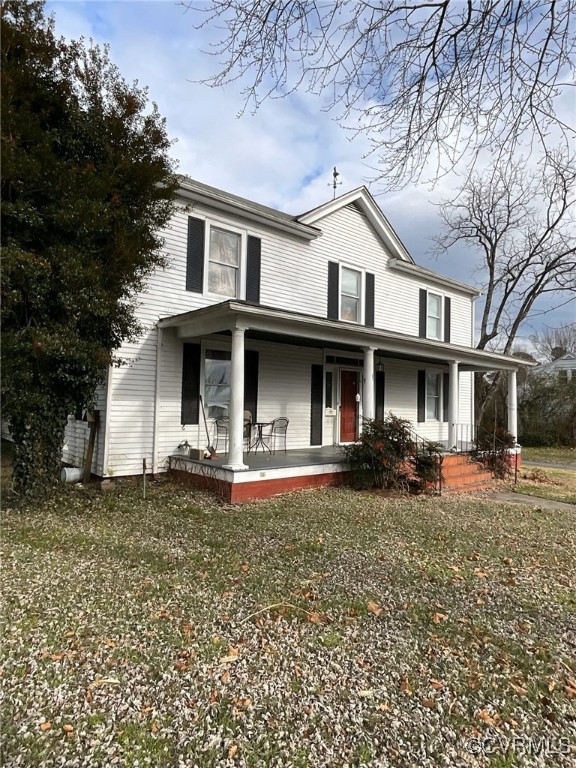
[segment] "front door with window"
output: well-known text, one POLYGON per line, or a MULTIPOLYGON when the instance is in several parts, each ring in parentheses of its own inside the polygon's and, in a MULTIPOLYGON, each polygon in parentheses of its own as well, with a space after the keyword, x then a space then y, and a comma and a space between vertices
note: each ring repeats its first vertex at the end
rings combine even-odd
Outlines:
POLYGON ((354 442, 357 438, 357 413, 358 405, 356 401, 356 396, 359 391, 359 375, 358 371, 346 370, 341 370, 340 375, 340 442, 345 443, 354 442))

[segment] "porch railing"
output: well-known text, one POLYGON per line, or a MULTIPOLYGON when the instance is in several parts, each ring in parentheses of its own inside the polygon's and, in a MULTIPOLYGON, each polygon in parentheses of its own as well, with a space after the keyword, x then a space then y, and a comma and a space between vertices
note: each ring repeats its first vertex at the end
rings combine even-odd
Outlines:
POLYGON ((494 431, 489 431, 477 425, 475 436, 473 454, 496 478, 504 479, 513 474, 515 483, 517 482, 518 468, 518 455, 516 451, 512 455, 511 451, 516 448, 514 440, 508 433, 504 433, 504 439, 499 438, 494 431), (514 456, 513 462, 511 456, 514 456))
POLYGON ((517 482, 518 470, 518 454, 510 452, 515 448, 515 443, 507 433, 503 433, 507 439, 503 440, 494 431, 490 431, 476 425, 464 424, 455 424, 455 444, 451 449, 451 453, 468 453, 472 455, 488 469, 496 477, 503 479, 513 473, 515 483, 517 482))
POLYGON ((442 466, 444 457, 443 452, 443 446, 428 440, 410 429, 410 437, 415 447, 413 455, 411 455, 409 461, 418 477, 422 480, 423 490, 431 490, 438 495, 442 495, 442 485, 443 481, 442 470, 442 466))

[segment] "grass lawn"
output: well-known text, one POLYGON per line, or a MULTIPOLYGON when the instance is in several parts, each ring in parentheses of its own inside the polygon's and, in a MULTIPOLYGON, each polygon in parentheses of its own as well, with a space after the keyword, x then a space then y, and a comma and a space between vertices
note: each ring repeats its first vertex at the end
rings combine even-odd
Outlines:
POLYGON ((576 470, 552 468, 545 466, 524 466, 519 473, 518 481, 513 490, 518 493, 526 494, 537 497, 576 504, 576 470))
POLYGON ((2 544, 3 551, 4 637, 2 649, 2 766, 201 766, 311 766, 429 766, 574 766, 576 759, 576 511, 500 504, 486 498, 458 497, 396 499, 344 490, 304 492, 239 507, 218 504, 209 496, 166 483, 151 484, 146 502, 134 486, 104 494, 92 488, 64 487, 51 501, 30 510, 4 509, 2 544))
POLYGON ((564 447, 526 447, 522 446, 522 458, 525 460, 538 462, 538 461, 576 465, 576 448, 564 447))

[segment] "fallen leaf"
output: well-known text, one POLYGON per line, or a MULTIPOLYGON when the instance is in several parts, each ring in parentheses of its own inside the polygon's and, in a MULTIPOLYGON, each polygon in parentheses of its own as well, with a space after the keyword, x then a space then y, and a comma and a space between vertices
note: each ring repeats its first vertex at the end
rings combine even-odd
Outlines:
POLYGON ((230 672, 226 669, 220 677, 220 681, 224 684, 228 683, 230 681, 231 677, 230 672))
POLYGON ((511 687, 518 695, 523 696, 527 695, 528 692, 527 689, 521 686, 515 685, 514 683, 510 683, 511 687))
POLYGON ((433 621, 436 625, 437 624, 448 619, 448 615, 438 612, 436 612, 433 617, 433 621))
POLYGON ((488 573, 482 570, 481 570, 478 569, 474 571, 475 575, 479 578, 486 578, 488 577, 488 573))
POLYGON ((104 678, 99 678, 91 683, 90 687, 97 687, 103 685, 119 685, 121 680, 111 677, 106 677, 104 678))
POLYGON ((235 755, 238 749, 238 747, 236 744, 232 744, 228 751, 228 758, 230 759, 234 758, 235 755))
POLYGON ((381 703, 380 703, 378 708, 382 711, 390 711, 390 708, 387 703, 383 702, 381 703))
POLYGON ((245 563, 242 563, 241 566, 242 571, 244 572, 248 572, 249 570, 249 564, 245 563))
POLYGON ((74 730, 74 726, 68 723, 63 725, 63 731, 67 733, 72 733, 74 730))
POLYGON ((433 688, 437 690, 438 690, 444 687, 444 683, 438 680, 434 679, 430 679, 430 683, 433 688))
POLYGON ((435 700, 430 698, 423 698, 421 702, 422 706, 423 706, 430 709, 435 708, 436 704, 435 700))
POLYGON ((151 731, 154 733, 158 733, 160 729, 158 725, 154 722, 151 725, 151 731))
POLYGON ((51 722, 47 721, 44 722, 40 724, 40 728, 42 731, 46 731, 50 729, 51 729, 52 725, 51 722))
POLYGON ((370 601, 367 605, 367 610, 373 614, 378 617, 382 612, 382 608, 380 608, 376 602, 370 601))
POLYGON ((496 714, 494 715, 487 710, 481 710, 476 713, 476 716, 481 720, 487 724, 492 725, 496 725, 500 717, 496 714))
POLYGON ((408 679, 405 675, 404 677, 401 678, 400 683, 400 690, 408 695, 411 695, 412 693, 408 679))

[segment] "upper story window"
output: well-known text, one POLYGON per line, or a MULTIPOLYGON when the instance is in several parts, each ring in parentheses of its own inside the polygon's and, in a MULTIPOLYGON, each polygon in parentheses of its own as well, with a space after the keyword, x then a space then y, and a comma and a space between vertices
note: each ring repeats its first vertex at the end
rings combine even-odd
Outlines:
POLYGON ((337 320, 361 324, 371 327, 375 326, 375 275, 360 269, 355 269, 338 262, 328 261, 327 289, 327 317, 332 320, 337 320))
POLYGON ((209 292, 229 297, 238 298, 240 260, 241 254, 241 235, 236 233, 215 227, 210 227, 210 234, 209 249, 208 288, 209 292))
POLYGON ((433 339, 441 339, 442 319, 442 298, 439 294, 428 293, 427 300, 427 315, 426 319, 427 337, 433 339))
POLYGON ((426 338, 450 343, 451 339, 451 298, 422 288, 420 290, 419 313, 419 337, 426 338))
POLYGON ((236 230, 194 217, 189 216, 186 258, 186 290, 196 293, 229 298, 243 299, 255 303, 260 303, 261 245, 261 239, 240 229, 236 230))
POLYGON ((341 272, 340 320, 342 320, 359 323, 361 319, 361 296, 362 272, 345 267, 342 267, 341 272))

